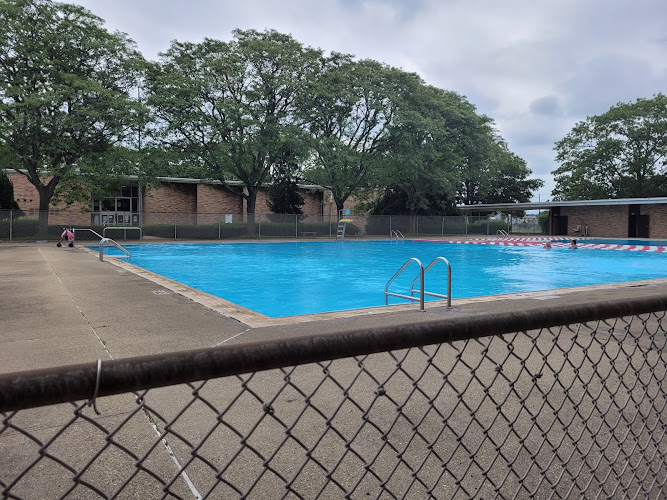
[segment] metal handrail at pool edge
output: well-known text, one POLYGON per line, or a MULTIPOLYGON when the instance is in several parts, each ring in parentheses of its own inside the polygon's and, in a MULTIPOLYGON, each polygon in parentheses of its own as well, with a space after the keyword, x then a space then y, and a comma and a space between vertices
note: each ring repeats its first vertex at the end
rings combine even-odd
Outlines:
POLYGON ((447 307, 451 309, 451 266, 449 262, 445 257, 437 257, 425 268, 420 260, 414 257, 407 260, 403 265, 385 285, 385 305, 388 305, 388 297, 391 296, 402 298, 415 302, 419 301, 420 305, 420 310, 424 311, 424 303, 426 295, 443 299, 447 299, 447 307), (447 295, 425 291, 424 279, 425 275, 438 261, 443 261, 447 266, 447 295), (410 288, 410 295, 407 295, 394 292, 389 292, 389 287, 393 282, 413 261, 417 263, 419 267, 419 273, 416 278, 412 281, 410 288), (419 292, 419 297, 414 296, 417 291, 414 286, 418 279, 420 283, 419 292))
POLYGON ((385 285, 385 305, 388 305, 388 296, 393 296, 406 299, 414 302, 419 301, 420 305, 420 310, 424 311, 424 268, 422 262, 418 259, 413 257, 407 260, 403 265, 385 285), (420 279, 420 292, 419 299, 411 295, 406 295, 388 291, 390 285, 413 261, 417 263, 419 267, 419 274, 416 279, 420 279))
POLYGON ((112 239, 110 238, 101 238, 99 245, 99 260, 104 262, 104 247, 110 243, 119 249, 127 255, 123 256, 120 256, 120 258, 125 258, 126 256, 129 260, 131 257, 130 253, 123 247, 112 239))
MULTIPOLYGON (((439 256, 434 259, 424 270, 424 275, 439 261, 443 261, 447 266, 447 291, 446 295, 440 294, 433 292, 424 291, 423 285, 421 289, 423 294, 434 297, 445 299, 447 299, 447 307, 451 309, 451 266, 449 262, 445 257, 439 256)), ((417 291, 413 288, 419 277, 418 275, 413 281, 410 288, 412 295, 417 291)))

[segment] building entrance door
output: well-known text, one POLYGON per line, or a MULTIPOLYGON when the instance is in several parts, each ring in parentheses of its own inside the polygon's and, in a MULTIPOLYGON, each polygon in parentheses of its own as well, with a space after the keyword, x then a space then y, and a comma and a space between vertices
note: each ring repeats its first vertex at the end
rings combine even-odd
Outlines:
POLYGON ((629 205, 628 226, 628 237, 633 238, 631 237, 648 238, 649 236, 649 215, 640 215, 640 205, 629 205))

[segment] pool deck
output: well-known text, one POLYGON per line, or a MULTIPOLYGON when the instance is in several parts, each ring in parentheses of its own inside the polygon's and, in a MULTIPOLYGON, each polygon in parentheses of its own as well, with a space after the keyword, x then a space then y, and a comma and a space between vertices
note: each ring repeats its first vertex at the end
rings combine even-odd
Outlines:
POLYGON ((667 279, 453 300, 451 310, 441 303, 427 303, 423 312, 414 304, 282 318, 269 318, 114 259, 100 262, 96 253, 84 248, 58 248, 52 243, 0 243, 0 266, 3 276, 0 287, 2 299, 0 310, 0 373, 4 373, 121 358, 250 342, 255 342, 428 321, 445 317, 459 318, 463 316, 542 308, 554 305, 575 304, 633 296, 666 294, 667 279))

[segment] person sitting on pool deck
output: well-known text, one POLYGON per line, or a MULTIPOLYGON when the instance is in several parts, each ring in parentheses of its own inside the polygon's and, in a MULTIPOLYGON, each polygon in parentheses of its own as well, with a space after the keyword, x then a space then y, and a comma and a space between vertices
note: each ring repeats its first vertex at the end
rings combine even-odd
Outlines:
POLYGON ((576 249, 577 247, 577 241, 576 239, 572 239, 571 242, 570 249, 576 249))
POLYGON ((73 247, 73 244, 74 236, 73 232, 66 228, 63 228, 63 232, 60 239, 57 244, 57 247, 62 247, 61 243, 66 237, 69 243, 68 247, 73 247))
POLYGON ((543 248, 546 249, 552 249, 552 246, 551 241, 547 241, 544 245, 543 248))

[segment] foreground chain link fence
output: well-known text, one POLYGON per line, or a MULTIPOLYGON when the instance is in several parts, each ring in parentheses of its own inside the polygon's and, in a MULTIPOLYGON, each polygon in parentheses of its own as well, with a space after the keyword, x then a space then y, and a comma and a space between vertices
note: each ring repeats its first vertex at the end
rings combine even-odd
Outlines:
POLYGON ((667 361, 665 329, 666 297, 651 297, 525 312, 446 318, 436 322, 238 346, 128 359, 0 376, 0 490, 5 498, 274 498, 325 499, 348 498, 665 498, 667 494, 667 361))

